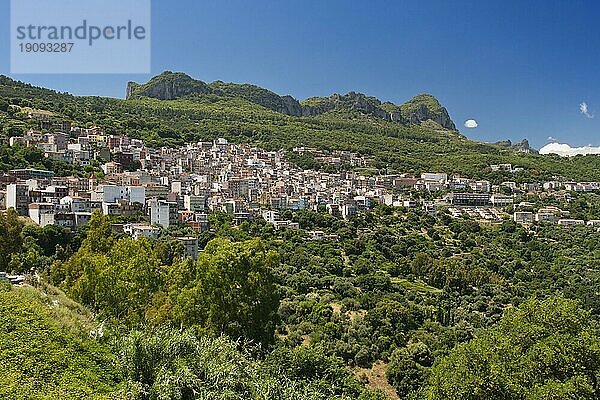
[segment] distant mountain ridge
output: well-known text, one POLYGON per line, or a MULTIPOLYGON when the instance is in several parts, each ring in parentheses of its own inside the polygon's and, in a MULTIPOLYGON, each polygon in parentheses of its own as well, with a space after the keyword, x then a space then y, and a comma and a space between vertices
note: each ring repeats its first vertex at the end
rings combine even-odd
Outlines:
POLYGON ((537 150, 530 146, 530 145, 527 139, 524 139, 520 142, 514 143, 509 140, 500 141, 495 143, 497 145, 513 149, 521 152, 528 153, 538 154, 538 150, 537 150))
POLYGON ((199 95, 211 95, 233 97, 238 97, 260 105, 266 108, 286 115, 298 117, 314 117, 333 110, 345 109, 371 115, 384 120, 404 124, 418 124, 428 121, 433 121, 444 129, 456 131, 456 127, 445 108, 431 94, 420 94, 405 103, 398 105, 388 102, 383 102, 374 97, 355 92, 350 92, 344 95, 334 94, 328 97, 312 97, 301 102, 289 95, 281 96, 269 90, 250 84, 227 83, 220 81, 208 83, 195 79, 184 73, 166 71, 154 77, 144 84, 129 82, 127 86, 127 99, 153 98, 163 100, 173 100, 183 98, 192 98, 199 95))

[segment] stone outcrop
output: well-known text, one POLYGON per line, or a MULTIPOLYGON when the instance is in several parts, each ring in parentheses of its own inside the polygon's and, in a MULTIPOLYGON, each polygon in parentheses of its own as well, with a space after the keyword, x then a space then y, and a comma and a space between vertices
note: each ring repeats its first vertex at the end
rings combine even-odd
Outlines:
POLYGON ((428 121, 433 121, 443 129, 456 130, 456 127, 445 108, 432 96, 428 94, 420 94, 404 104, 398 105, 388 102, 382 103, 378 98, 355 92, 350 92, 344 95, 334 94, 328 97, 314 97, 301 102, 289 95, 281 96, 273 92, 255 85, 230 83, 219 81, 208 83, 195 79, 184 73, 166 71, 144 84, 129 82, 127 86, 127 99, 134 99, 147 97, 165 100, 171 100, 209 94, 211 95, 241 98, 262 106, 266 108, 286 115, 300 117, 314 117, 333 110, 342 110, 364 114, 392 122, 403 124, 418 124, 428 121))
POLYGON ((430 120, 434 122, 445 129, 456 131, 456 127, 454 123, 451 119, 447 111, 438 101, 435 97, 429 94, 420 94, 400 106, 403 115, 411 124, 416 124, 430 120))
POLYGON ((521 142, 513 143, 509 140, 500 141, 495 143, 496 144, 505 147, 511 148, 517 151, 527 153, 539 154, 538 150, 534 149, 536 148, 531 147, 527 139, 523 139, 521 142))
POLYGON ((151 79, 148 83, 141 85, 134 82, 129 82, 127 88, 127 99, 131 99, 143 97, 149 97, 164 100, 172 100, 194 94, 206 94, 211 92, 206 83, 194 79, 183 73, 175 73, 167 71, 151 79))

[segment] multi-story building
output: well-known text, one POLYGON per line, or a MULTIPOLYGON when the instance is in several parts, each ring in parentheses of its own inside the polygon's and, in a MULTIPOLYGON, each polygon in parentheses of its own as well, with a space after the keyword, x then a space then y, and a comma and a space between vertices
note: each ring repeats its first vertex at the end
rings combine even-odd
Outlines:
POLYGON ((529 223, 533 222, 533 212, 525 211, 518 211, 513 213, 513 220, 518 223, 529 223))
POLYGON ((92 191, 92 200, 101 201, 104 203, 115 203, 120 200, 126 200, 132 203, 136 203, 145 204, 146 200, 146 188, 143 186, 128 186, 112 185, 106 184, 108 185, 99 185, 93 193, 92 191))
POLYGON ((184 208, 189 211, 201 212, 205 211, 206 203, 206 199, 204 196, 190 195, 184 195, 183 198, 184 204, 184 208))
POLYGON ((448 177, 446 173, 425 173, 421 174, 421 179, 425 181, 430 181, 435 182, 446 183, 448 179, 448 177))
POLYGON ((34 169, 28 168, 26 169, 14 169, 9 171, 9 175, 13 176, 19 180, 36 179, 51 179, 54 175, 53 171, 34 169))
POLYGON ((149 200, 148 201, 148 210, 150 214, 150 220, 152 225, 160 225, 166 228, 177 223, 178 216, 177 213, 178 210, 177 203, 173 202, 169 202, 165 200, 159 200, 154 198, 149 200))
POLYGON ((495 207, 505 207, 513 204, 515 199, 511 196, 499 194, 494 194, 490 196, 490 200, 491 204, 495 207))
POLYGON ((198 238, 194 236, 186 236, 184 237, 175 237, 179 242, 183 244, 184 250, 184 257, 189 257, 195 260, 198 258, 198 238))
POLYGON ((460 206, 487 206, 490 202, 490 195, 486 193, 450 193, 445 197, 449 204, 460 206))
POLYGON ((6 198, 6 209, 14 208, 16 212, 20 215, 28 215, 28 206, 30 201, 29 196, 29 189, 27 185, 23 184, 17 184, 16 183, 7 185, 6 198))
POLYGON ((558 225, 565 226, 581 225, 585 224, 584 220, 576 219, 559 219, 558 221, 558 225))
POLYGON ((535 221, 540 222, 547 222, 551 223, 556 222, 556 216, 553 212, 549 212, 539 211, 535 214, 535 221))

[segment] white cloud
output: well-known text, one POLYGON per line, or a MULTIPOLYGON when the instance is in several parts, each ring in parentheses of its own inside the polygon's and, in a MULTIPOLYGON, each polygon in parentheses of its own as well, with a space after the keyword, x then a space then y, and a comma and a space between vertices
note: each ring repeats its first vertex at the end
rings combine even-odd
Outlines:
POLYGON ((591 145, 579 147, 572 147, 568 144, 556 143, 547 144, 539 150, 539 154, 557 154, 561 156, 569 156, 593 154, 600 154, 600 146, 591 146, 591 145))
POLYGON ((553 142, 558 142, 558 139, 555 138, 551 136, 548 136, 547 139, 548 141, 553 142))
POLYGON ((585 101, 579 104, 581 105, 579 106, 581 114, 585 115, 588 118, 594 118, 594 115, 589 112, 588 104, 585 101))
POLYGON ((469 119, 464 122, 464 126, 467 128, 477 128, 478 126, 478 124, 476 120, 472 119, 469 119))

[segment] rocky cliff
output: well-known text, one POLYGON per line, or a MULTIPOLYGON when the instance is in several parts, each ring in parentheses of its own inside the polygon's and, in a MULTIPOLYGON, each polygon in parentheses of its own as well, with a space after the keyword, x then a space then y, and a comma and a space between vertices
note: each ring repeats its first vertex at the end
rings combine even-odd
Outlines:
POLYGON ((399 108, 391 103, 383 103, 375 97, 363 95, 362 93, 350 92, 345 95, 335 94, 328 97, 313 97, 302 102, 302 116, 316 116, 328 111, 336 109, 345 109, 367 114, 390 121, 404 122, 400 112, 399 108))
POLYGON ((194 94, 205 94, 210 93, 210 90, 204 82, 192 78, 186 74, 182 73, 175 73, 166 71, 161 74, 153 78, 145 84, 141 85, 134 82, 129 82, 127 88, 127 99, 132 99, 144 97, 149 97, 164 100, 172 100, 194 94))
POLYGON ((289 95, 281 96, 271 91, 255 85, 247 84, 227 83, 220 81, 206 83, 195 79, 184 73, 166 71, 144 84, 129 82, 127 88, 127 99, 136 99, 147 97, 165 100, 170 100, 208 94, 220 96, 241 98, 283 114, 299 117, 314 117, 333 110, 346 110, 369 115, 389 121, 405 124, 418 124, 428 121, 433 121, 443 129, 456 130, 456 127, 445 108, 441 106, 436 98, 428 94, 422 94, 417 96, 405 103, 398 105, 388 102, 382 102, 377 98, 360 93, 350 92, 344 95, 334 94, 328 97, 312 97, 301 102, 289 95))
POLYGON ((495 143, 496 144, 504 147, 508 147, 521 152, 538 154, 538 150, 534 149, 536 148, 531 147, 527 139, 523 139, 521 142, 513 143, 509 140, 500 141, 495 143))
POLYGON ((445 129, 456 130, 456 127, 454 123, 451 119, 446 109, 439 102, 435 97, 429 94, 419 94, 407 102, 399 106, 403 116, 410 122, 414 124, 430 120, 436 123, 445 129))

